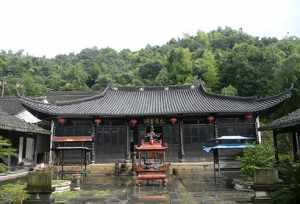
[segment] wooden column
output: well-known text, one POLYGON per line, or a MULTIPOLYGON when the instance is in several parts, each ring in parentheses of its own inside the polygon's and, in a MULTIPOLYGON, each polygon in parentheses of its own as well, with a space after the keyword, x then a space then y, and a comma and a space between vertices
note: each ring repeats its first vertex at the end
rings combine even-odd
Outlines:
POLYGON ((293 131, 293 137, 292 135, 293 141, 293 157, 294 161, 298 161, 299 160, 298 155, 298 145, 297 136, 297 132, 295 131, 293 131))
POLYGON ((24 137, 19 137, 19 142, 18 157, 18 163, 21 163, 23 160, 23 153, 24 141, 24 137))
POLYGON ((217 121, 216 118, 213 124, 214 128, 214 139, 218 137, 218 132, 217 121))
POLYGON ((134 128, 133 126, 133 130, 134 144, 136 145, 140 143, 140 141, 138 129, 137 124, 134 128))
POLYGON ((184 149, 184 145, 183 130, 183 121, 184 120, 180 119, 178 124, 179 132, 179 140, 180 144, 179 157, 179 161, 182 162, 184 161, 184 155, 185 157, 184 149))
POLYGON ((126 151, 125 156, 126 160, 129 160, 130 158, 130 140, 129 136, 130 132, 130 128, 127 122, 126 123, 126 151))
POLYGON ((278 134, 274 129, 273 132, 273 141, 274 145, 275 157, 276 162, 279 163, 278 147, 277 140, 277 134, 278 134))
POLYGON ((55 133, 53 132, 55 131, 54 128, 54 120, 51 120, 51 126, 50 139, 50 143, 49 158, 49 164, 53 164, 53 150, 52 152, 53 144, 53 137, 55 133))
POLYGON ((300 132, 298 130, 297 132, 297 136, 298 148, 299 153, 300 151, 300 132))
POLYGON ((27 137, 28 136, 24 135, 24 137, 23 141, 24 139, 23 144, 23 158, 26 158, 26 154, 27 144, 27 137))
POLYGON ((92 134, 93 138, 92 143, 92 147, 91 158, 92 156, 91 160, 91 163, 94 164, 96 160, 95 145, 97 133, 97 125, 93 123, 92 124, 92 134))
POLYGON ((37 163, 37 158, 38 154, 37 147, 38 137, 37 139, 38 135, 37 134, 34 138, 34 151, 33 160, 33 164, 36 165, 37 163))
POLYGON ((260 125, 260 120, 258 115, 255 120, 255 129, 257 141, 258 144, 261 144, 262 140, 261 139, 261 132, 259 131, 260 125))

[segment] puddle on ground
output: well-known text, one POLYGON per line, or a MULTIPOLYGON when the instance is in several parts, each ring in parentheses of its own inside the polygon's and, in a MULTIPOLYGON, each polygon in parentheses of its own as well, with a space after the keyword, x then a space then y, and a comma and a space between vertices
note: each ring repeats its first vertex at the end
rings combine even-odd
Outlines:
POLYGON ((132 176, 121 176, 117 177, 111 176, 100 176, 92 175, 87 177, 83 184, 81 186, 81 190, 77 192, 54 193, 54 197, 56 201, 62 201, 69 204, 94 204, 98 203, 111 204, 131 204, 140 203, 155 204, 159 203, 164 204, 170 203, 170 198, 169 194, 170 190, 168 187, 164 187, 158 184, 154 183, 148 183, 147 185, 139 186, 134 185, 134 182, 132 176))
POLYGON ((132 176, 120 176, 88 175, 82 183, 80 191, 74 191, 59 193, 54 193, 53 196, 58 204, 97 204, 101 203, 108 204, 154 204, 185 203, 189 204, 200 203, 230 203, 234 204, 239 203, 251 203, 252 192, 240 192, 235 190, 227 185, 225 180, 220 178, 215 186, 213 175, 211 171, 202 171, 197 174, 171 175, 168 177, 169 182, 166 188, 162 186, 154 183, 150 183, 147 185, 138 186, 134 185, 134 181, 132 176))

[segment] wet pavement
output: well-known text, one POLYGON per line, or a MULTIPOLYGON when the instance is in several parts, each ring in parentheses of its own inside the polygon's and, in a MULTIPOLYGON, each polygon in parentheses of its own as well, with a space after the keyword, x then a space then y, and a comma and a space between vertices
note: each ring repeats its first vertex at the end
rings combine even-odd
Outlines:
POLYGON ((88 175, 85 181, 81 186, 81 191, 75 192, 57 193, 53 196, 56 198, 57 203, 80 204, 94 204, 98 203, 111 204, 126 204, 153 203, 170 204, 186 203, 191 204, 195 203, 206 204, 219 204, 251 203, 252 192, 243 192, 237 191, 227 185, 228 182, 223 178, 218 178, 216 186, 212 174, 212 172, 203 172, 196 174, 188 174, 173 176, 175 175, 169 176, 169 182, 166 188, 154 183, 150 183, 147 185, 135 186, 131 176, 119 176, 119 177, 99 175, 88 175))

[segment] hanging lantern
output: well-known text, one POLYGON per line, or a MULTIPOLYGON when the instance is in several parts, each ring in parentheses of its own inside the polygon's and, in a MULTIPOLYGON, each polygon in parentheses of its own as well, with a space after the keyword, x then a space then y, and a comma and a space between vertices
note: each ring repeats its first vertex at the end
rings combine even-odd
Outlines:
POLYGON ((175 125, 176 121, 177 123, 177 118, 176 117, 172 117, 171 119, 170 117, 170 121, 172 125, 175 125))
POLYGON ((58 119, 58 123, 62 125, 65 123, 65 119, 63 117, 59 117, 58 119))
POLYGON ((102 119, 100 117, 96 117, 95 120, 94 120, 97 126, 101 123, 102 123, 102 119))
POLYGON ((252 113, 249 112, 245 114, 245 119, 249 121, 250 119, 251 121, 253 117, 252 113))
POLYGON ((131 119, 130 122, 129 122, 131 127, 135 127, 138 121, 135 119, 131 119))
POLYGON ((208 123, 212 124, 210 123, 213 123, 215 121, 215 117, 213 116, 209 116, 207 117, 208 123))

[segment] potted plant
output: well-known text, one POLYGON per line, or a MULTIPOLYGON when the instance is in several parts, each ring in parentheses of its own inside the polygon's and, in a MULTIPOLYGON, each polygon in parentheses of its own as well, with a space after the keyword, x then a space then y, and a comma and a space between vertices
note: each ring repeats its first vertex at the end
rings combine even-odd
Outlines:
POLYGON ((271 203, 271 199, 270 195, 275 189, 276 185, 273 185, 279 182, 278 175, 278 171, 273 165, 274 160, 273 149, 271 145, 267 144, 258 144, 253 147, 249 148, 244 151, 244 155, 240 158, 241 164, 241 171, 242 175, 246 176, 254 181, 252 187, 255 193, 252 199, 254 203, 271 203))
POLYGON ((243 157, 242 155, 239 159, 241 163, 241 174, 245 177, 252 179, 254 179, 254 182, 266 182, 268 183, 275 180, 276 175, 278 178, 278 174, 277 169, 273 167, 274 160, 273 149, 271 145, 267 144, 258 144, 253 147, 247 148, 244 152, 243 157))

